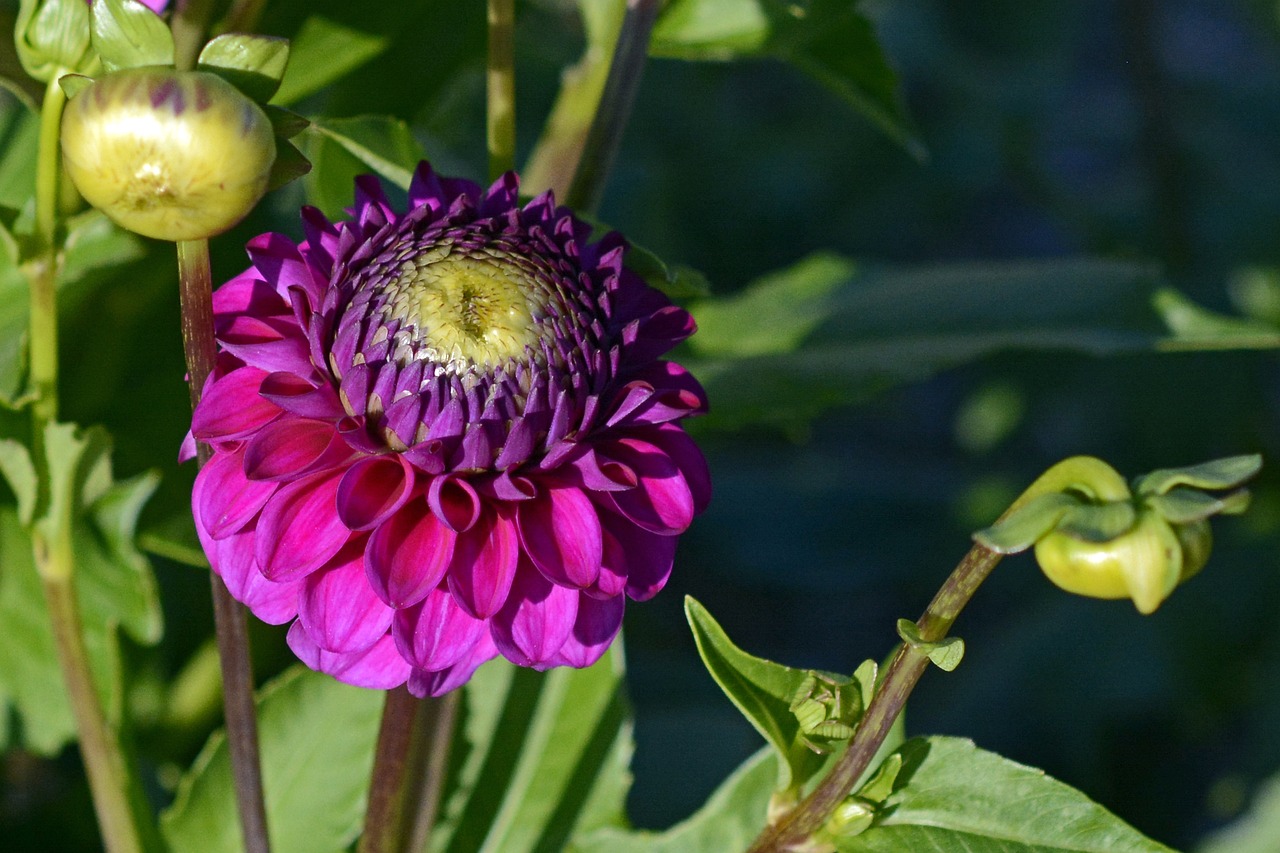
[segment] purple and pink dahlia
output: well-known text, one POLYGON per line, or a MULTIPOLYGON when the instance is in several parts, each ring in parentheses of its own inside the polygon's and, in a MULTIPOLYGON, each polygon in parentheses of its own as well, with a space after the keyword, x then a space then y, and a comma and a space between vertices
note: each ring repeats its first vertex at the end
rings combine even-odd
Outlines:
POLYGON ((465 683, 478 666, 499 654, 526 667, 588 666, 602 655, 620 629, 625 599, 644 600, 661 590, 670 573, 677 539, 709 500, 710 482, 703 456, 677 422, 706 408, 704 392, 688 371, 660 357, 695 330, 691 316, 622 265, 627 243, 615 232, 590 243, 591 228, 545 194, 521 207, 514 173, 484 189, 468 181, 442 178, 423 163, 414 175, 404 215, 393 210, 376 179, 360 177, 351 220, 331 224, 317 209, 303 209, 305 243, 266 233, 247 246, 252 265, 213 295, 220 359, 193 417, 192 436, 213 449, 192 496, 197 529, 212 566, 239 600, 265 622, 290 625, 287 641, 306 665, 352 684, 438 695, 465 683))

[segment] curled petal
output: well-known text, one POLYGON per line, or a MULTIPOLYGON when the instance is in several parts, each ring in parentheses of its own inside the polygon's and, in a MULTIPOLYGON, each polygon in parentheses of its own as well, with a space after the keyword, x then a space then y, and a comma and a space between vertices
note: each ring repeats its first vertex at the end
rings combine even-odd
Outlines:
POLYGON ((286 372, 276 372, 265 377, 261 385, 260 394, 283 410, 302 417, 324 420, 338 420, 346 415, 335 391, 328 385, 316 386, 300 376, 286 372))
POLYGON ((671 573, 678 539, 674 536, 654 534, 616 517, 608 519, 608 527, 619 548, 610 555, 616 564, 625 564, 626 594, 634 600, 643 601, 653 597, 664 587, 671 573))
POLYGON ((400 455, 383 455, 360 460, 351 466, 343 477, 337 493, 337 511, 344 524, 352 530, 369 530, 378 526, 404 505, 412 494, 415 478, 412 466, 400 455))
POLYGON ((600 571, 602 548, 601 528, 596 508, 589 498, 578 488, 553 486, 542 490, 536 499, 519 503, 518 515, 520 538, 526 552, 541 572, 553 582, 563 585, 584 588, 594 583, 600 571))
POLYGON ((335 506, 337 489, 342 471, 312 474, 283 486, 265 505, 257 526, 256 559, 267 579, 279 581, 298 579, 317 569, 337 554, 351 535, 338 517, 335 506))
POLYGON ((637 486, 633 489, 603 493, 604 499, 612 503, 615 509, 641 527, 654 533, 669 534, 683 532, 691 522, 695 512, 695 497, 679 468, 663 449, 649 442, 633 438, 624 438, 608 446, 607 453, 608 457, 634 471, 637 477, 637 486))
POLYGON ((331 675, 339 681, 356 686, 384 690, 389 690, 404 684, 408 680, 411 670, 408 663, 401 657, 390 635, 385 635, 370 647, 359 652, 341 653, 323 650, 313 642, 299 620, 290 627, 287 636, 289 646, 301 661, 313 670, 331 675))
POLYGON ((622 623, 625 601, 623 595, 601 600, 583 593, 579 598, 577 614, 572 631, 551 661, 554 666, 564 665, 579 668, 591 666, 605 653, 617 635, 622 623))
POLYGON ((351 450, 330 422, 288 417, 264 426, 247 444, 244 453, 245 475, 252 480, 292 480, 303 474, 328 468, 351 456, 351 450))
POLYGON ((503 606, 516 574, 520 553, 518 535, 514 520, 502 512, 490 512, 483 514, 477 523, 458 537, 447 575, 450 592, 464 609, 477 618, 489 618, 503 606))
POLYGON ((279 416, 281 410, 261 396, 259 390, 266 373, 255 367, 241 367, 208 383, 193 416, 192 431, 196 438, 203 440, 231 440, 247 436, 279 416))
POLYGON ((400 652, 417 670, 443 670, 456 664, 469 654, 479 638, 487 632, 485 622, 466 613, 445 588, 434 589, 419 605, 396 611, 392 632, 400 652))
POLYGON ((476 522, 480 515, 481 509, 480 500, 474 488, 464 479, 453 477, 438 477, 433 479, 428 490, 428 501, 433 511, 441 521, 457 532, 469 530, 476 522))
POLYGON ((332 652, 356 652, 370 647, 386 634, 391 625, 394 612, 373 592, 365 578, 363 543, 358 541, 348 544, 329 565, 305 577, 298 605, 299 619, 311 640, 320 648, 332 652))
POLYGON ((375 593, 390 606, 396 608, 408 607, 420 601, 441 582, 455 552, 457 535, 434 515, 422 500, 418 499, 405 505, 375 530, 369 538, 366 554, 367 578, 375 593))
POLYGON ((490 630, 494 641, 502 655, 517 665, 542 669, 552 665, 553 658, 569 637, 575 623, 580 595, 578 591, 552 583, 530 565, 522 564, 504 607, 490 620, 490 630))

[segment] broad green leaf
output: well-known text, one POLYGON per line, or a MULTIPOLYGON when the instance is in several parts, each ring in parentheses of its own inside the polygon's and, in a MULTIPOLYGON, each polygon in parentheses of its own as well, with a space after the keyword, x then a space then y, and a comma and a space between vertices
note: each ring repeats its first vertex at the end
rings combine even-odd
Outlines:
POLYGON ((700 655, 708 671, 730 700, 784 760, 779 763, 778 790, 798 788, 820 767, 822 758, 804 745, 799 721, 792 705, 797 693, 814 672, 789 667, 750 655, 733 644, 721 627, 701 604, 691 597, 685 597, 685 610, 700 655))
MULTIPOLYGON (((0 105, 0 206, 20 210, 33 196, 36 155, 39 138, 39 116, 17 103, 10 102, 0 105)), ((3 222, 7 229, 13 223, 6 217, 3 222)))
POLYGON ((725 60, 764 55, 789 62, 843 98, 916 156, 923 156, 923 149, 916 139, 900 96, 897 77, 883 52, 870 21, 848 0, 672 0, 664 9, 653 29, 650 48, 652 55, 693 60, 725 60))
POLYGON ((202 50, 197 61, 197 69, 222 76, 255 101, 265 102, 269 100, 279 87, 288 63, 290 49, 288 39, 252 34, 233 33, 220 35, 209 41, 202 50))
POLYGON ((1178 486, 1188 486, 1199 489, 1229 489, 1240 485, 1258 473, 1262 464, 1262 457, 1257 453, 1223 458, 1190 466, 1153 471, 1139 478, 1135 484, 1135 491, 1144 495, 1158 495, 1163 494, 1178 486))
MULTIPOLYGON (((257 704, 267 815, 273 850, 283 853, 340 853, 359 833, 385 692, 352 687, 297 665, 261 690, 257 704)), ((174 851, 199 851, 203 853, 243 853, 228 751, 222 731, 214 734, 181 782, 173 805, 160 816, 163 835, 174 851)))
MULTIPOLYGON (((160 639, 162 618, 155 582, 149 564, 132 545, 136 515, 157 484, 154 474, 102 486, 105 453, 69 475, 70 481, 84 483, 96 499, 77 510, 72 540, 76 557, 75 583, 90 663, 105 706, 117 714, 120 697, 115 693, 121 665, 115 650, 115 625, 121 626, 135 641, 149 645, 160 639)), ((0 691, 17 711, 26 748, 50 755, 75 736, 74 722, 65 695, 44 597, 31 557, 32 542, 13 509, 0 508, 0 623, 5 626, 5 642, 0 644, 0 691)), ((72 494, 60 499, 79 505, 72 494)))
POLYGON ((969 853, 1173 853, 1170 848, 1147 838, 1081 793, 1039 771, 977 748, 971 741, 947 736, 911 739, 899 750, 904 764, 897 778, 897 788, 886 800, 873 827, 855 838, 840 841, 840 853, 898 853, 909 850, 963 850, 969 853))
POLYGON ((1175 290, 1164 287, 1151 298, 1153 307, 1173 335, 1159 342, 1159 347, 1164 350, 1183 351, 1234 349, 1274 349, 1280 347, 1280 329, 1270 323, 1250 318, 1241 318, 1215 313, 1196 304, 1175 290))
POLYGON ((285 105, 293 103, 324 88, 330 83, 378 56, 387 48, 389 41, 387 36, 360 31, 319 15, 313 15, 306 20, 292 41, 290 62, 274 98, 275 103, 285 105))
POLYGON ((730 776, 695 814, 665 832, 628 831, 620 828, 607 828, 579 838, 567 848, 567 853, 722 853, 745 850, 764 827, 769 803, 779 771, 776 754, 766 747, 749 759, 730 776))
POLYGON ((960 264, 919 269, 853 269, 848 281, 833 282, 839 261, 816 262, 811 259, 792 269, 802 279, 785 287, 750 286, 735 296, 699 301, 690 306, 701 330, 689 340, 691 356, 680 359, 703 383, 715 405, 699 424, 714 428, 737 428, 752 422, 790 428, 831 407, 852 403, 896 384, 924 379, 942 370, 1008 349, 1051 350, 1099 355, 1151 349, 1156 339, 1123 318, 1141 313, 1153 274, 1143 265, 1093 260, 960 264), (787 352, 768 349, 774 320, 781 321, 787 352), (816 295, 788 307, 785 293, 803 293, 806 279, 816 295))
POLYGON ((31 77, 46 83, 67 72, 81 70, 87 59, 87 53, 90 43, 90 14, 88 5, 82 0, 21 0, 15 31, 15 45, 22 66, 31 77))
POLYGON ((174 41, 169 28, 161 18, 137 0, 94 0, 92 8, 92 44, 107 71, 153 65, 172 65, 174 61, 174 41))
POLYGON ((401 189, 408 189, 415 166, 425 155, 406 124, 398 119, 382 116, 327 120, 322 124, 314 121, 302 138, 306 142, 305 151, 312 164, 312 170, 305 183, 310 201, 332 218, 343 216, 342 211, 351 204, 353 181, 356 176, 373 172, 401 189))
POLYGON ((464 689, 464 716, 458 732, 466 746, 464 759, 451 770, 440 819, 432 834, 429 849, 435 853, 522 853, 563 850, 569 839, 605 826, 622 825, 624 799, 630 784, 629 762, 633 747, 629 705, 623 691, 623 662, 617 643, 599 662, 585 670, 560 668, 541 674, 496 660, 482 667, 464 689))
POLYGON ((1272 777, 1261 785, 1256 793, 1251 807, 1245 815, 1223 829, 1211 834, 1203 844, 1196 848, 1196 853, 1274 853, 1276 842, 1280 835, 1280 777, 1272 777))

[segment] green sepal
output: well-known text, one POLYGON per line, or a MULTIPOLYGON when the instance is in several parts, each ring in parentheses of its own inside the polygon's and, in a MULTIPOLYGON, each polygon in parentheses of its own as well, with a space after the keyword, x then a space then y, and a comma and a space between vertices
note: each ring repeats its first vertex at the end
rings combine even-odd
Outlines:
POLYGON ((88 6, 80 0, 21 0, 15 30, 15 46, 22 66, 31 77, 46 84, 57 75, 72 70, 80 70, 92 59, 88 52, 90 44, 90 16, 88 6))
POLYGON ((276 138, 276 156, 268 180, 268 192, 277 189, 309 173, 312 167, 310 160, 295 146, 291 142, 276 138))
POLYGON ((25 446, 11 439, 2 439, 0 443, 0 471, 16 497, 19 518, 24 527, 30 526, 33 520, 38 498, 38 477, 35 467, 25 446))
POLYGON ((1135 479, 1134 490, 1140 495, 1163 495, 1178 485, 1202 489, 1230 489, 1238 486, 1258 473, 1262 464, 1262 457, 1256 453, 1223 458, 1185 467, 1157 470, 1135 479))
POLYGON ((271 124, 274 135, 281 139, 290 139, 307 129, 311 125, 311 121, 303 116, 290 110, 270 104, 265 104, 260 106, 271 124))
POLYGON ((254 34, 229 33, 214 37, 205 46, 197 59, 197 70, 215 74, 225 79, 255 101, 265 103, 277 92, 288 62, 290 48, 288 39, 254 34))
POLYGON ((73 98, 85 89, 92 85, 94 81, 92 77, 79 74, 66 74, 58 78, 58 84, 68 99, 73 98))
POLYGON ((1082 504, 1068 508, 1056 526, 1056 530, 1083 541, 1099 543, 1111 541, 1132 529, 1137 519, 1136 509, 1131 501, 1114 501, 1098 504, 1082 504))
POLYGON ((925 641, 921 638, 918 627, 915 623, 907 619, 899 619, 897 623, 897 631, 903 642, 928 658, 943 671, 950 672, 957 668, 963 658, 964 650, 964 642, 961 638, 950 637, 934 642, 925 641))
POLYGON ((887 757, 876 770, 874 774, 857 792, 858 797, 878 805, 882 803, 893 793, 898 777, 903 765, 903 760, 901 754, 895 752, 887 757))
POLYGON ((1250 499, 1249 490, 1241 489, 1220 497, 1208 494, 1197 489, 1182 487, 1176 487, 1165 493, 1148 497, 1145 503, 1157 512, 1167 521, 1174 524, 1186 524, 1206 519, 1216 514, 1240 514, 1247 509, 1250 499))
POLYGON ((1015 508, 992 525, 972 534, 975 541, 994 552, 1007 555, 1021 552, 1031 547, 1038 540, 1055 528, 1068 511, 1083 506, 1083 500, 1075 495, 1061 492, 1054 492, 1038 496, 1015 508))
POLYGON ((174 62, 174 43, 171 31, 161 18, 137 0, 94 0, 92 7, 92 44, 107 71, 144 66, 171 66, 174 62))

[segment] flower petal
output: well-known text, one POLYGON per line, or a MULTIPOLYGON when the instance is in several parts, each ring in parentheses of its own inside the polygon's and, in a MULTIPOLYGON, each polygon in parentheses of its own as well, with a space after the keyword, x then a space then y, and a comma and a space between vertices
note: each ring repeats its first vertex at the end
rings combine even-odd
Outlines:
POLYGON ((599 573, 602 553, 601 528, 596 508, 590 499, 578 488, 554 486, 542 489, 537 498, 519 503, 518 520, 521 541, 527 554, 546 577, 558 584, 583 588, 594 583, 599 573))
POLYGON ((340 483, 337 495, 337 511, 344 524, 352 530, 369 530, 378 526, 404 505, 412 494, 415 481, 413 467, 398 454, 363 458, 350 467, 340 483))
POLYGON ((624 438, 600 449, 600 453, 634 471, 639 481, 634 489, 601 493, 606 501, 611 502, 618 512, 642 527, 655 533, 670 534, 683 532, 691 522, 695 512, 694 496, 679 468, 663 449, 649 442, 634 438, 624 438))
POLYGON ((204 529, 214 539, 221 539, 239 530, 254 518, 278 488, 277 483, 248 480, 243 469, 243 452, 217 452, 197 474, 192 493, 193 509, 197 527, 204 529))
POLYGON ((431 591, 423 601, 414 606, 396 611, 392 632, 402 656, 419 670, 441 670, 453 666, 469 654, 479 638, 487 633, 485 622, 466 613, 456 602, 446 588, 438 588, 431 591))
POLYGON ((452 666, 439 671, 413 670, 409 680, 408 689, 413 695, 423 698, 430 696, 441 696, 465 684, 472 676, 478 667, 497 656, 497 649, 488 632, 482 632, 476 643, 464 658, 452 666))
POLYGON ((396 608, 408 607, 420 601, 441 582, 455 552, 456 534, 433 514, 422 499, 417 499, 406 504, 377 528, 370 537, 366 551, 366 566, 368 581, 377 595, 390 606, 396 608))
POLYGON ((336 493, 343 471, 327 471, 306 476, 282 487, 266 504, 259 519, 255 555, 264 575, 271 580, 281 581, 297 579, 317 569, 338 553, 351 535, 338 517, 336 510, 336 493))
POLYGON ((617 635, 622 625, 625 601, 621 595, 606 599, 598 599, 582 593, 579 598, 577 614, 572 631, 551 661, 551 665, 584 668, 592 665, 605 653, 617 635))
POLYGON ((356 686, 384 690, 389 690, 404 684, 408 679, 411 672, 410 666, 399 654, 389 633, 366 650, 350 653, 338 653, 323 650, 312 641, 300 622, 295 622, 290 628, 287 635, 288 644, 298 658, 311 669, 331 675, 339 681, 356 686))
POLYGON ((201 528, 197 527, 197 533, 214 572, 220 576, 233 598, 245 605, 260 620, 272 625, 284 624, 294 619, 298 611, 297 599, 301 588, 301 581, 278 583, 267 580, 261 573, 254 558, 254 545, 255 533, 252 526, 221 540, 212 540, 201 528))
POLYGON ((476 524, 463 533, 459 534, 447 575, 450 592, 464 609, 477 618, 489 618, 503 606, 516 574, 520 553, 518 533, 514 519, 504 512, 489 511, 484 513, 476 524))
POLYGON ((552 583, 531 565, 522 563, 505 605, 490 621, 490 632, 497 647, 503 656, 517 665, 543 669, 549 665, 574 628, 580 595, 578 591, 552 583))
POLYGON ((327 566, 306 576, 298 603, 298 616, 309 637, 319 648, 332 652, 356 652, 372 646, 389 630, 395 612, 374 593, 365 577, 363 542, 357 540, 348 544, 327 566))
POLYGON ((278 420, 264 427, 247 443, 244 453, 245 474, 252 480, 291 480, 303 474, 331 467, 350 456, 351 451, 332 423, 292 417, 278 420))
POLYGON ((255 367, 240 367, 207 383, 200 402, 193 415, 192 432, 200 440, 230 440, 247 436, 280 415, 280 409, 260 395, 259 390, 267 373, 255 367))

